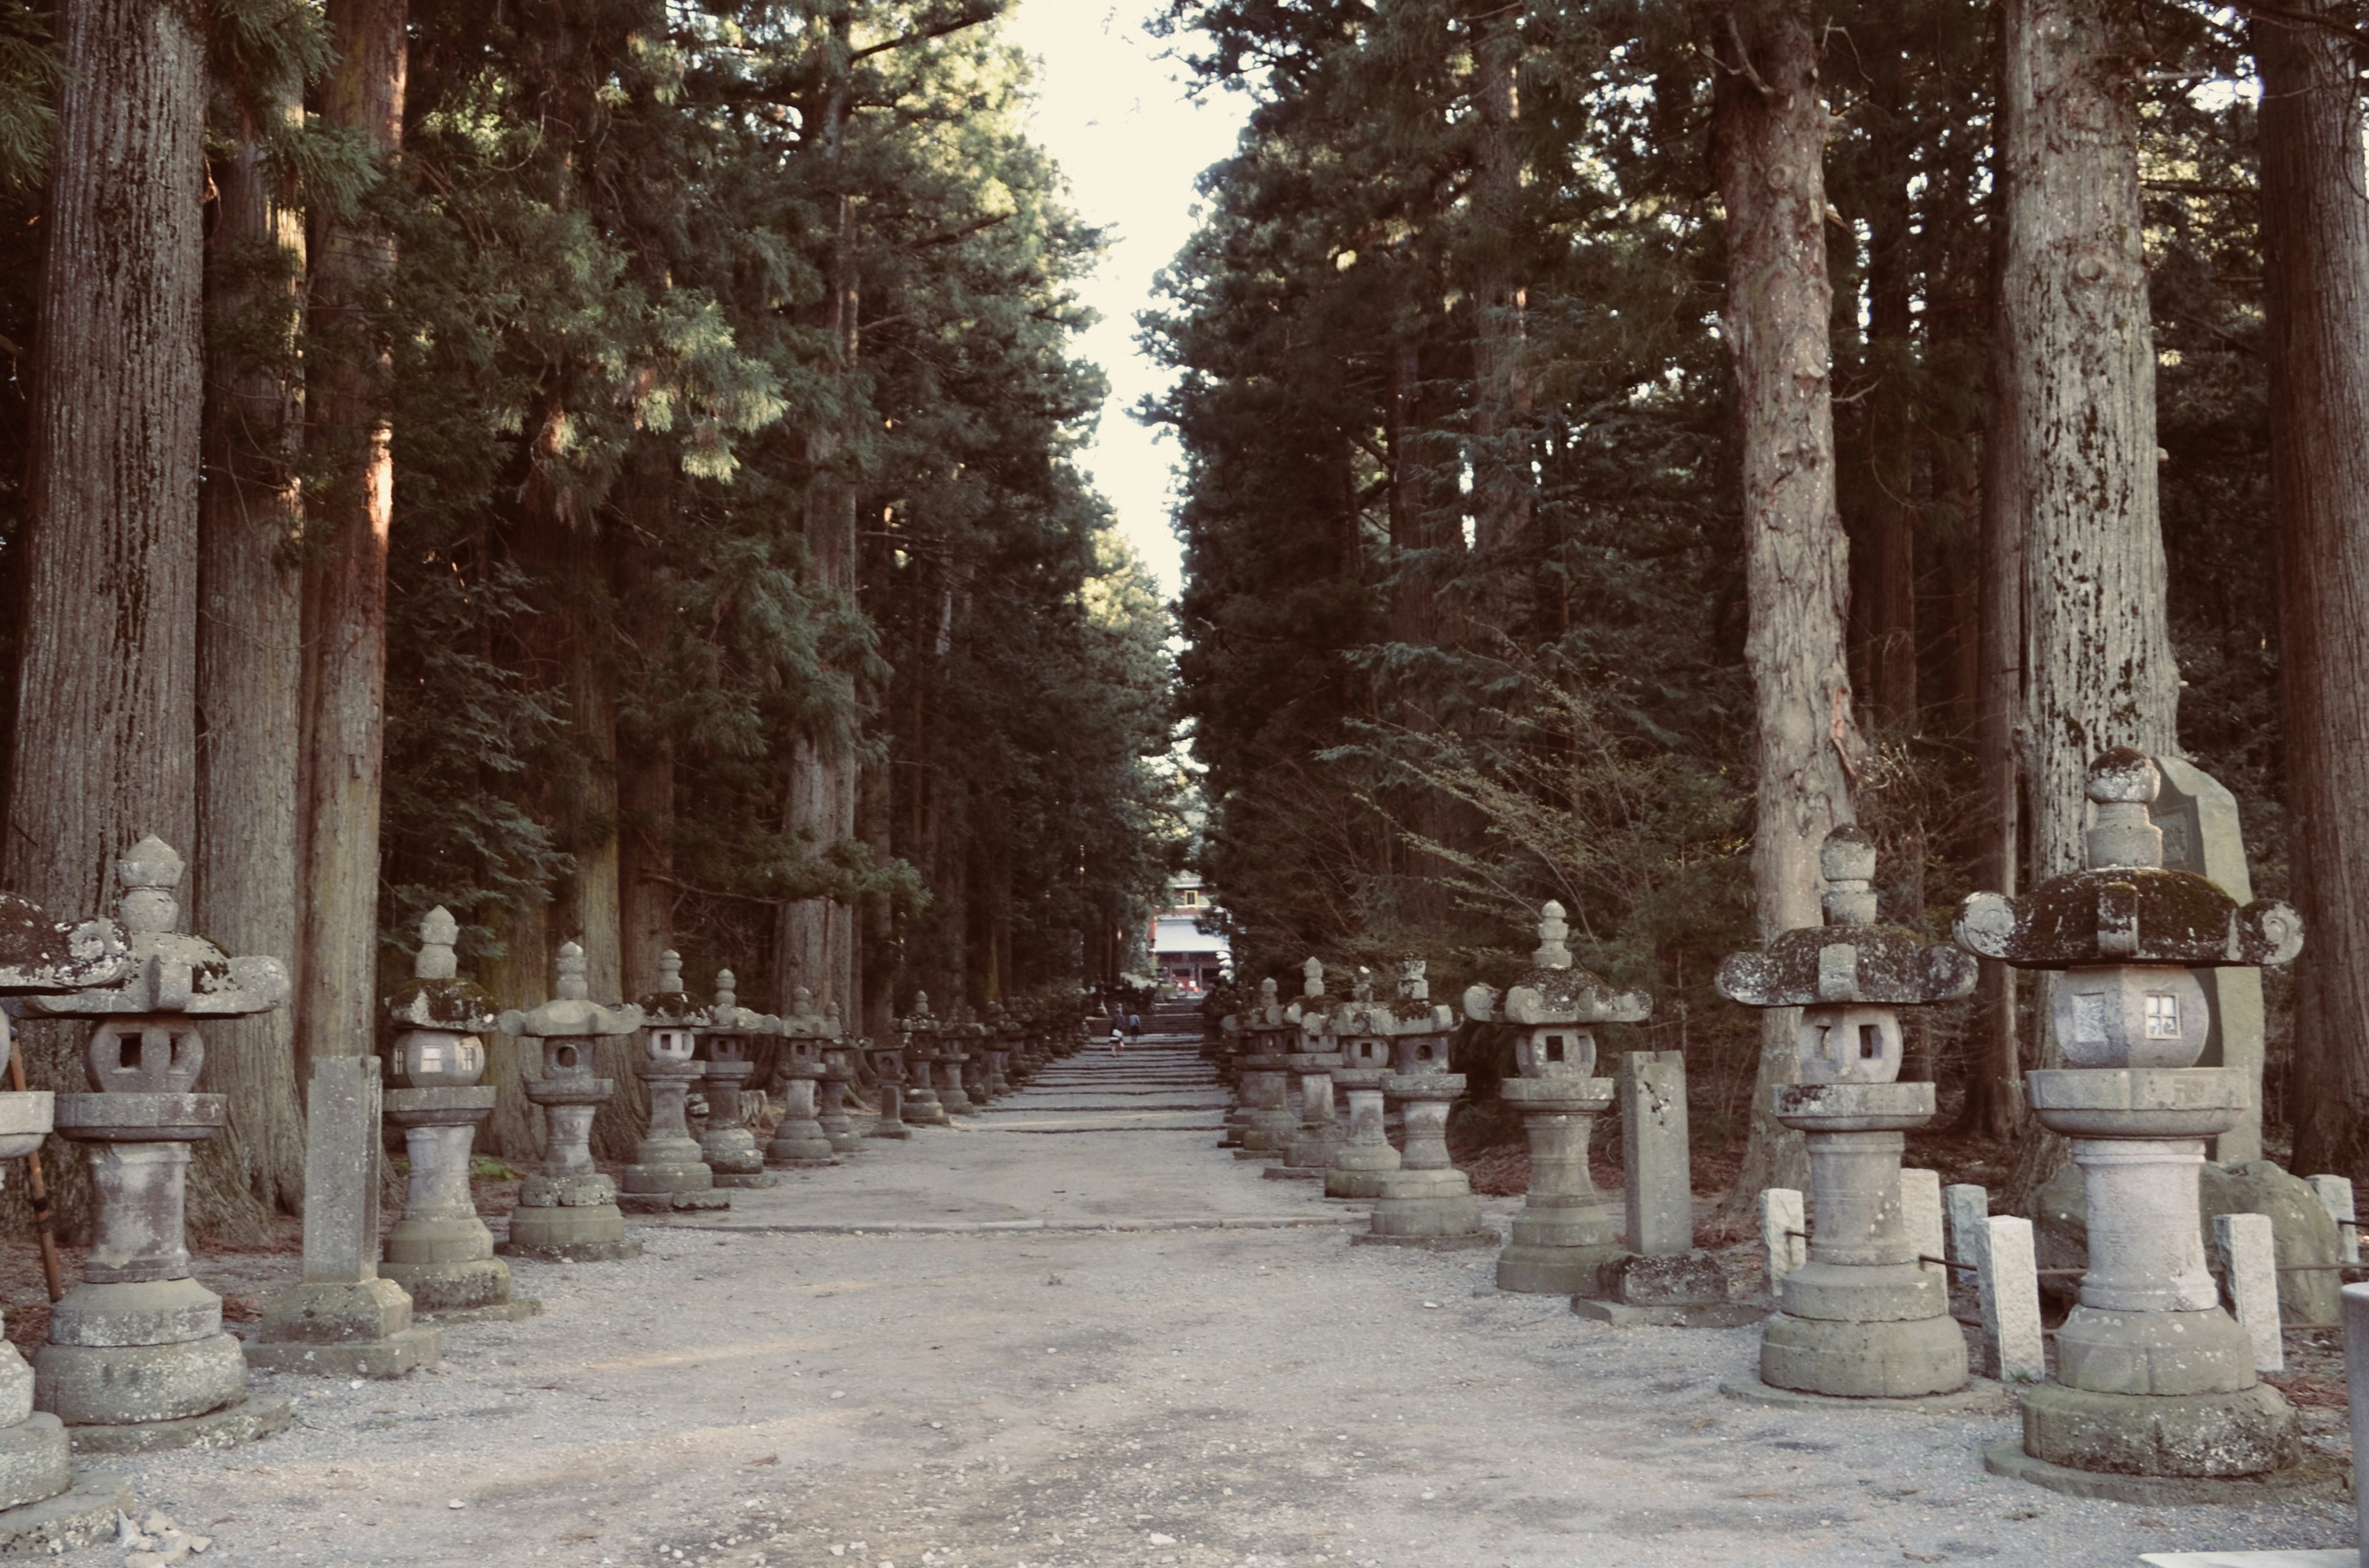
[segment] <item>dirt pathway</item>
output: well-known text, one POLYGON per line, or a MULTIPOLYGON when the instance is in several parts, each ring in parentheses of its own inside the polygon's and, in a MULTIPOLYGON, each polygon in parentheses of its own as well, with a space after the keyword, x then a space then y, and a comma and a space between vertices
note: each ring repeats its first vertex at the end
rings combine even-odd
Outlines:
MULTIPOLYGON (((1339 1206, 1212 1147, 1224 1096, 1185 1041, 1150 1041, 1121 1057, 1082 1055, 956 1130, 928 1130, 737 1199, 729 1215, 641 1227, 650 1255, 620 1265, 519 1267, 520 1288, 550 1309, 529 1322, 449 1331, 446 1367, 393 1385, 273 1379, 298 1399, 299 1429, 247 1449, 127 1461, 141 1502, 213 1535, 223 1564, 401 1564, 410 1568, 637 1568, 675 1563, 992 1568, 1119 1564, 1623 1565, 1957 1562, 2129 1568, 2142 1551, 2345 1544, 2350 1504, 2233 1513, 2077 1502, 1983 1475, 1976 1454, 2008 1419, 1780 1412, 1723 1399, 1716 1384, 1752 1364, 1756 1333, 1617 1330, 1576 1321, 1561 1299, 1494 1292, 1489 1253, 1441 1257, 1349 1245, 1339 1206)), ((69 1562, 120 1562, 96 1548, 69 1562)))

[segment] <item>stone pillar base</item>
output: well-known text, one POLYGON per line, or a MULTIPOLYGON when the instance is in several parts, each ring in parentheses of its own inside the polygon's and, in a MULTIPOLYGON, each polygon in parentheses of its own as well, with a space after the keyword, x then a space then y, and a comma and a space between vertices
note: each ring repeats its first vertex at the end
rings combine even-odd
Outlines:
POLYGON ((898 1140, 909 1139, 911 1136, 910 1128, 900 1119, 892 1121, 884 1117, 876 1121, 865 1136, 870 1138, 898 1140))
POLYGON ((836 1151, 818 1123, 812 1120, 784 1119, 764 1150, 765 1164, 774 1168, 804 1168, 838 1162, 836 1151))
POLYGON ((777 1174, 761 1170, 755 1173, 720 1172, 715 1173, 715 1185, 719 1188, 745 1190, 768 1189, 779 1185, 779 1178, 777 1174))
POLYGON ((1948 1393, 1965 1388, 1969 1377, 1964 1335, 1954 1319, 1945 1315, 1890 1322, 1843 1322, 1797 1317, 1780 1311, 1766 1320, 1760 1356, 1760 1379, 1767 1384, 1801 1392, 1854 1399, 1903 1399, 1948 1393))
POLYGON ((1431 1239, 1485 1235, 1493 1245, 1497 1240, 1496 1231, 1482 1224, 1479 1204, 1463 1172, 1453 1170, 1403 1170, 1389 1173, 1380 1185, 1371 1219, 1373 1236, 1431 1239))
POLYGON ((1326 1172, 1324 1177, 1324 1194, 1329 1198, 1370 1200, 1381 1196, 1382 1183, 1396 1173, 1396 1166, 1387 1169, 1368 1169, 1345 1168, 1336 1162, 1326 1172))
POLYGON ((436 1330, 412 1324, 413 1302, 399 1284, 390 1278, 379 1277, 355 1282, 305 1282, 283 1289, 269 1302, 258 1339, 245 1347, 246 1365, 256 1369, 342 1377, 395 1378, 441 1357, 441 1339, 436 1330))
POLYGON ((0 1428, 0 1509, 14 1509, 57 1495, 73 1485, 68 1440, 63 1424, 54 1414, 36 1411, 11 1427, 0 1428))
POLYGON ((2024 1399, 2022 1451, 2031 1458, 2074 1471, 2159 1477, 2210 1478, 2257 1477, 2294 1468, 2303 1456, 2295 1410, 2276 1390, 2261 1384, 2238 1391, 2166 1396, 2103 1393, 2047 1383, 2032 1387, 2024 1399))
POLYGON ((1500 1253, 1496 1274, 1497 1288, 1504 1291, 1572 1296, 1598 1294, 1606 1288, 1609 1271, 1625 1253, 1617 1244, 1581 1245, 1526 1244, 1517 1218, 1514 1241, 1500 1253))
POLYGON ((277 1433, 290 1425, 292 1415, 292 1402, 284 1396, 258 1394, 241 1398, 224 1407, 198 1415, 170 1420, 117 1425, 98 1424, 68 1425, 68 1440, 75 1453, 125 1455, 193 1448, 212 1448, 233 1447, 277 1433))
POLYGON ((623 1215, 614 1202, 598 1205, 532 1207, 522 1205, 512 1211, 509 1238, 499 1250, 507 1255, 557 1262, 611 1261, 641 1255, 642 1243, 625 1236, 623 1215))
POLYGON ((682 1212, 727 1210, 731 1206, 728 1194, 710 1188, 651 1192, 624 1191, 618 1196, 617 1206, 622 1213, 648 1216, 682 1212))
POLYGON ((72 1426, 147 1425, 198 1417, 235 1403, 246 1394, 246 1367, 239 1340, 224 1332, 180 1342, 143 1345, 43 1345, 36 1350, 34 1402, 72 1426))
POLYGON ((72 1475, 66 1463, 67 1438, 53 1416, 39 1413, 20 1427, 7 1429, 1 1440, 40 1422, 51 1436, 41 1440, 54 1443, 59 1485, 44 1496, 0 1510, 0 1556, 57 1555, 71 1548, 99 1543, 115 1536, 115 1515, 132 1511, 132 1496, 130 1482, 120 1475, 92 1471, 72 1475))
POLYGON ((1802 1408, 1858 1411, 1894 1411, 1920 1413, 2005 1413, 2013 1407, 2006 1387, 1989 1379, 1972 1378, 1964 1388, 1950 1392, 1906 1398, 1852 1398, 1825 1395, 1770 1386, 1753 1374, 1722 1380, 1719 1391, 1724 1395, 1749 1402, 1802 1408))

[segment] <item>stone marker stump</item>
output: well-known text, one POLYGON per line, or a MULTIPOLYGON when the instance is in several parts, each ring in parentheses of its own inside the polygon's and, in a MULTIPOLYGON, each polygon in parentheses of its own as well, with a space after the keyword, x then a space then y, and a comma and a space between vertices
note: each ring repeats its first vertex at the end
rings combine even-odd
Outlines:
POLYGON ((1389 1010, 1373 1002, 1370 971, 1359 968, 1350 1000, 1334 1010, 1333 1032, 1344 1065, 1329 1074, 1345 1102, 1347 1131, 1333 1153, 1325 1175, 1325 1194, 1329 1198, 1368 1199, 1379 1196, 1383 1177, 1402 1168, 1402 1156, 1387 1136, 1384 1085, 1392 1075, 1392 1040, 1389 1010))
POLYGON ((409 1167, 405 1210, 385 1238, 379 1271, 406 1289, 416 1313, 440 1321, 514 1321, 540 1313, 540 1301, 512 1299, 509 1266, 496 1255, 493 1237, 475 1209, 470 1176, 475 1131, 496 1106, 497 1091, 479 1082, 487 1063, 482 1036, 498 1024, 498 1013, 479 988, 456 977, 457 921, 441 906, 423 918, 413 981, 387 999, 386 1011, 395 1032, 386 1070, 395 1084, 383 1093, 384 1116, 404 1130, 409 1167))
MULTIPOLYGON (((46 1553, 98 1542, 113 1536, 115 1515, 132 1508, 131 1484, 120 1474, 73 1470, 67 1430, 55 1413, 34 1410, 35 1374, 13 1345, 0 1340, 0 1555, 46 1553)), ((0 893, 0 996, 20 999, 41 995, 63 997, 88 988, 118 984, 131 966, 121 933, 113 921, 97 919, 71 929, 38 906, 14 894, 0 893)), ((54 1124, 54 1094, 49 1091, 0 1092, 0 1160, 13 1161, 35 1152, 54 1124)), ((11 1019, 0 1013, 0 1054, 8 1051, 11 1019)))
POLYGON ((1765 1317, 1765 1308, 1734 1299, 1725 1271, 1717 1257, 1694 1246, 1686 1075, 1682 1051, 1624 1052, 1615 1091, 1622 1112, 1626 1253, 1602 1272, 1600 1293, 1574 1296, 1573 1311, 1592 1320, 1632 1326, 1734 1327, 1765 1317))
POLYGON ((738 1006, 734 972, 725 968, 716 974, 715 997, 707 1011, 709 1022, 696 1029, 702 1088, 710 1108, 707 1124, 698 1141, 702 1159, 710 1167, 715 1186, 729 1189, 761 1189, 778 1185, 779 1176, 767 1171, 755 1134, 743 1118, 741 1096, 755 1070, 750 1038, 775 1032, 778 1020, 738 1006))
POLYGON ((441 1358, 438 1330, 414 1322, 412 1298, 395 1280, 379 1274, 379 1160, 383 1145, 383 1096, 381 1059, 373 1056, 315 1056, 308 1086, 303 1278, 268 1301, 258 1336, 245 1346, 252 1368, 342 1378, 395 1378, 441 1358))
POLYGON ((2157 765, 2140 751, 2116 748, 2092 761, 2086 788, 2095 818, 2085 838, 2087 868, 2050 879, 2021 898, 1976 892, 1962 905, 1956 936, 1972 952, 2026 968, 2057 971, 2050 1018, 2066 1066, 2027 1073, 2026 1100, 2042 1124, 2067 1137, 2085 1187, 2089 1253, 2078 1301, 2058 1332, 2056 1374, 2025 1397, 2022 1441, 1997 1445, 1985 1455, 1989 1469, 2065 1491, 2151 1502, 2259 1494, 2295 1470, 2302 1457, 2295 1411, 2278 1391, 2258 1381, 2252 1341, 2222 1308, 2197 1221, 2203 1140, 2231 1129, 2249 1103, 2247 1068, 2194 1066, 2209 1035, 2206 997, 2192 968, 2284 964, 2300 951, 2303 932, 2290 907, 2263 899, 2241 906, 2205 876, 2162 866, 2162 830, 2148 818, 2159 787, 2157 765))
POLYGON ((1311 956, 1303 966, 1303 993, 1287 1008, 1287 1014, 1299 1027, 1298 1049, 1284 1058, 1290 1070, 1298 1076, 1300 1109, 1298 1128, 1282 1162, 1263 1172, 1264 1178, 1322 1180, 1344 1137, 1334 1109, 1332 1070, 1345 1064, 1343 1057, 1333 1047, 1331 1008, 1325 994, 1322 961, 1311 956))
POLYGON ((625 1167, 617 1204, 622 1211, 641 1214, 729 1208, 729 1196, 715 1190, 714 1174, 702 1157, 700 1144, 690 1133, 685 1114, 690 1089, 704 1077, 704 1066, 694 1059, 699 1030, 711 1022, 711 1015, 681 990, 680 956, 670 948, 660 955, 658 989, 639 1001, 644 1017, 643 1058, 635 1070, 646 1087, 650 1109, 646 1132, 637 1143, 634 1162, 625 1167))
POLYGON ((290 982, 279 958, 229 956, 205 939, 177 932, 181 857, 154 835, 134 845, 117 864, 125 964, 115 979, 65 994, 30 993, 22 1005, 39 1016, 93 1020, 84 1064, 94 1093, 56 1094, 53 1119, 59 1135, 87 1146, 95 1233, 78 1284, 52 1306, 48 1340, 34 1356, 33 1405, 61 1419, 76 1451, 130 1453, 192 1446, 226 1447, 280 1430, 291 1418, 286 1398, 248 1394, 240 1341, 222 1330, 221 1299, 191 1278, 185 1233, 186 1175, 192 1148, 226 1122, 223 1096, 190 1093, 204 1061, 203 1019, 257 1015, 285 1004, 290 982))
POLYGON ((1906 1402, 1957 1392, 1969 1383, 1964 1336, 1950 1312, 1946 1268, 1920 1261, 1926 1247, 1938 1258, 1941 1241, 1910 1223, 1904 1206, 1901 1165, 1906 1131, 1924 1126, 1937 1111, 1932 1083, 1896 1082, 1905 1052, 1899 1009, 1937 1004, 1972 993, 1977 965, 1955 946, 1925 944, 1906 929, 1876 924, 1875 847, 1855 825, 1830 831, 1821 849, 1825 922, 1780 933, 1764 951, 1734 954, 1719 970, 1715 985, 1729 999, 1757 1009, 1801 1008, 1796 1047, 1799 1082, 1774 1090, 1778 1120, 1807 1134, 1814 1215, 1806 1263, 1774 1284, 1780 1310, 1764 1323, 1757 1387, 1745 1379, 1730 1390, 1756 1397, 1767 1390, 1837 1399, 1906 1402))
POLYGON ((643 1027, 639 1005, 613 1007, 589 1002, 583 949, 571 940, 558 949, 555 997, 532 1011, 506 1010, 499 1022, 503 1034, 542 1042, 543 1075, 524 1087, 528 1100, 544 1108, 548 1150, 542 1168, 525 1180, 503 1250, 510 1255, 554 1261, 609 1261, 640 1255, 642 1244, 627 1236, 613 1182, 596 1169, 589 1147, 594 1112, 613 1093, 614 1083, 593 1075, 595 1039, 629 1036, 643 1027))
POLYGON ((1502 996, 1493 988, 1476 984, 1464 994, 1467 1015, 1514 1025, 1517 1076, 1500 1081, 1500 1098, 1523 1116, 1530 1145, 1530 1186, 1497 1265, 1499 1289, 1559 1295, 1598 1294, 1606 1288, 1605 1271, 1621 1258, 1615 1198, 1596 1188, 1588 1163, 1594 1119, 1614 1103, 1616 1083, 1594 1075, 1598 1053, 1593 1025, 1643 1021, 1652 1004, 1642 991, 1613 992, 1597 976, 1575 965, 1567 944, 1568 927, 1562 906, 1551 900, 1543 907, 1531 964, 1502 996))
POLYGON ((824 1016, 815 1010, 810 990, 801 986, 793 990, 791 1013, 781 1020, 783 1045, 775 1071, 783 1091, 785 1111, 765 1150, 766 1163, 772 1168, 819 1168, 839 1163, 837 1154, 819 1122, 818 1091, 826 1070, 821 1049, 827 1034, 824 1016))
POLYGON ((1467 1086, 1464 1075, 1449 1072, 1449 1036, 1458 1023, 1452 1008, 1430 1002, 1423 959, 1411 958, 1402 961, 1396 1002, 1382 1018, 1369 1017, 1368 1030, 1388 1029, 1392 1042, 1394 1071, 1381 1083, 1386 1102, 1394 1099, 1403 1105, 1405 1134, 1400 1168, 1380 1176, 1369 1231, 1352 1238, 1353 1242, 1417 1246, 1435 1251, 1496 1246, 1497 1231, 1483 1224, 1468 1176, 1452 1165, 1445 1136, 1449 1109, 1467 1086))

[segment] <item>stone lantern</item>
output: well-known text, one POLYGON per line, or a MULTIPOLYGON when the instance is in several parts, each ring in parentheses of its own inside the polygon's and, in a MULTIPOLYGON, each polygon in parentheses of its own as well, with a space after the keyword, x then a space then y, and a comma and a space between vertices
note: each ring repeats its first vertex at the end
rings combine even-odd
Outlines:
MULTIPOLYGON (((0 1340, 0 1540, 51 1551, 98 1542, 113 1534, 116 1514, 132 1508, 131 1488, 120 1476, 90 1471, 77 1476, 70 1463, 68 1435, 57 1413, 34 1410, 35 1374, 11 1345, 0 1340)), ((0 992, 14 1007, 35 996, 63 997, 87 989, 119 985, 131 966, 120 931, 112 921, 94 920, 70 929, 38 906, 14 894, 0 893, 0 992)), ((0 1092, 0 1161, 33 1154, 54 1124, 55 1096, 49 1091, 0 1092)), ((0 1013, 0 1053, 6 1053, 9 1019, 0 1013)))
POLYGON ((780 1020, 783 1046, 776 1070, 784 1093, 785 1111, 764 1151, 767 1164, 773 1167, 817 1168, 838 1163, 835 1150, 818 1117, 817 1088, 826 1072, 820 1047, 826 1031, 823 1018, 814 1011, 811 992, 803 986, 793 990, 791 1014, 780 1020))
POLYGON ((861 1148, 861 1137, 846 1109, 846 1096, 856 1077, 856 1044, 847 1038, 837 1001, 825 1004, 821 1048, 822 1072, 818 1123, 834 1153, 853 1153, 861 1148))
POLYGON ((1237 1160, 1281 1159, 1287 1154, 1299 1131, 1299 1119, 1288 1107, 1288 1056, 1299 1039, 1300 1027, 1279 999, 1277 984, 1272 977, 1262 980, 1257 1002, 1246 1012, 1242 1024, 1248 1046, 1240 1059, 1242 1101, 1244 1112, 1240 1146, 1234 1150, 1237 1160))
POLYGON ((1343 1137, 1334 1109, 1331 1071, 1345 1064, 1333 1036, 1333 1018, 1324 990, 1323 965, 1312 956, 1303 965, 1303 992, 1285 1011, 1298 1027, 1297 1049, 1284 1057, 1289 1070, 1299 1076, 1300 1120, 1282 1164, 1269 1167, 1263 1174, 1268 1178, 1322 1180, 1343 1137))
POLYGON ((177 932, 182 860, 154 836, 143 839, 117 864, 128 964, 115 981, 70 993, 27 996, 31 1013, 94 1021, 84 1060, 94 1093, 57 1094, 53 1119, 59 1135, 87 1146, 96 1232, 79 1283, 52 1308, 48 1342, 35 1353, 34 1405, 62 1419, 80 1451, 129 1452, 188 1446, 227 1446, 280 1429, 291 1415, 284 1397, 247 1394, 242 1345, 222 1328, 220 1299, 191 1279, 185 1234, 186 1175, 193 1144, 211 1137, 227 1119, 223 1095, 191 1093, 204 1060, 203 1020, 253 1016, 284 1005, 290 982, 279 958, 228 956, 209 940, 177 932))
POLYGON ((1897 1082, 1905 1049, 1898 1009, 1935 1004, 1970 995, 1978 975, 1974 962, 1953 946, 1926 944, 1906 928, 1876 924, 1875 848, 1857 826, 1830 831, 1821 846, 1825 924, 1780 933, 1764 951, 1731 955, 1715 979, 1721 994, 1750 1007, 1802 1009, 1796 1040, 1799 1082, 1774 1090, 1776 1118, 1807 1135, 1814 1221, 1804 1265, 1775 1284, 1780 1310, 1765 1322, 1759 1361, 1761 1385, 1795 1393, 1857 1399, 1906 1399, 1950 1393, 1967 1385, 1964 1336, 1950 1312, 1946 1273, 1919 1262, 1917 1240, 1905 1225, 1900 1171, 1906 1131, 1925 1126, 1937 1112, 1934 1084, 1897 1082))
POLYGON ((386 1237, 380 1271, 410 1294, 416 1311, 450 1321, 517 1320, 541 1312, 540 1301, 511 1299, 511 1271, 496 1254, 493 1237, 475 1209, 470 1180, 475 1132, 497 1105, 497 1090, 479 1084, 487 1062, 482 1036, 499 1022, 488 997, 475 985, 458 978, 454 950, 460 926, 441 906, 423 918, 413 980, 388 998, 385 1010, 394 1030, 383 1101, 386 1118, 404 1129, 409 1166, 405 1210, 386 1237))
POLYGON ((502 1034, 542 1042, 542 1076, 525 1085, 526 1098, 545 1109, 547 1153, 541 1170, 525 1180, 504 1250, 510 1254, 553 1261, 607 1261, 640 1255, 642 1243, 626 1236, 614 1183, 594 1167, 589 1139, 596 1109, 612 1096, 614 1081, 594 1077, 595 1040, 630 1036, 644 1026, 639 1005, 614 1007, 589 1002, 584 951, 572 940, 558 948, 555 997, 532 1011, 505 1010, 498 1023, 502 1034))
POLYGON ((1387 1138, 1384 1086, 1392 1074, 1393 1016, 1388 1006, 1373 1000, 1370 971, 1359 967, 1350 1000, 1334 1010, 1332 1035, 1343 1065, 1330 1070, 1331 1082, 1345 1098, 1348 1127, 1345 1136, 1333 1151, 1324 1177, 1326 1196, 1335 1198, 1379 1197, 1382 1178, 1402 1169, 1402 1155, 1387 1138))
POLYGON ((1477 984, 1465 991, 1465 1012, 1472 1018, 1513 1026, 1517 1076, 1501 1080, 1499 1097, 1523 1116, 1530 1145, 1530 1180, 1523 1209, 1514 1219, 1511 1241, 1499 1256, 1495 1279, 1501 1290, 1567 1295, 1596 1294, 1605 1284, 1605 1269, 1619 1261, 1618 1196, 1596 1189, 1588 1164, 1594 1120, 1614 1102, 1616 1081, 1595 1075, 1599 1050, 1592 1028, 1601 1024, 1642 1022, 1651 1013, 1651 1000, 1642 991, 1614 991, 1599 978, 1573 961, 1563 908, 1551 900, 1542 907, 1532 961, 1502 996, 1493 988, 1477 984))
POLYGON ((898 1024, 908 1042, 906 1057, 914 1077, 902 1096, 906 1124, 944 1127, 950 1124, 932 1081, 933 1069, 938 1059, 937 1046, 940 1024, 929 1012, 929 999, 926 992, 916 992, 911 1013, 898 1024))
POLYGON ((714 1000, 707 1011, 707 1023, 698 1029, 703 1093, 710 1108, 707 1124, 699 1139, 701 1156, 713 1173, 715 1185, 722 1188, 761 1189, 778 1185, 779 1176, 767 1171, 753 1130, 742 1120, 741 1095, 754 1070, 750 1037, 776 1032, 777 1019, 738 1006, 734 972, 721 968, 715 977, 714 1000))
POLYGON ((1482 1222, 1478 1201, 1464 1173, 1453 1167, 1444 1135, 1449 1110, 1467 1086, 1464 1075, 1449 1071, 1449 1037, 1459 1022, 1451 1007, 1429 1001, 1425 961, 1412 957, 1402 962, 1396 1001, 1388 1009, 1394 1071, 1382 1082, 1384 1098, 1402 1104, 1405 1132, 1400 1169, 1384 1174, 1379 1183, 1370 1231, 1353 1241, 1450 1250, 1497 1245, 1497 1233, 1482 1222))
POLYGON ((866 1131, 865 1137, 903 1140, 912 1137, 904 1118, 903 1091, 906 1075, 903 1038, 892 1036, 887 1041, 876 1044, 867 1037, 862 1043, 869 1059, 880 1096, 880 1112, 873 1127, 866 1131))
POLYGON ((625 1167, 619 1201, 621 1210, 640 1214, 729 1208, 729 1197, 715 1190, 714 1177, 688 1127, 685 1113, 690 1088, 704 1076, 704 1066, 694 1059, 701 1033, 711 1022, 711 1015, 682 990, 680 956, 670 948, 660 955, 657 989, 639 1001, 644 1019, 642 1059, 635 1069, 646 1087, 650 1106, 647 1132, 637 1143, 634 1162, 625 1167))
POLYGON ((940 1104, 948 1116, 971 1114, 978 1108, 967 1092, 965 1077, 966 1067, 974 1060, 974 1051, 970 1044, 978 1031, 967 1020, 967 1009, 958 1004, 950 1019, 939 1029, 937 1056, 938 1072, 937 1093, 940 1104))
POLYGON ((2026 1073, 2025 1099, 2041 1124, 2068 1138, 2084 1183, 2089 1254, 2078 1301, 2056 1334, 2056 1376, 2025 1396, 2022 1436, 1986 1452, 1989 1469, 2086 1495, 2114 1495, 2115 1477, 2181 1477, 2201 1498, 2215 1478, 2260 1477, 2295 1466, 2300 1455, 2295 1412, 2278 1391, 2258 1381, 2250 1337, 2225 1310, 2205 1258, 2198 1213, 2203 1139, 2233 1127, 2250 1099, 2244 1068, 2196 1068, 2211 1023, 2194 968, 2287 964, 2301 950, 2303 933, 2294 910, 2272 899, 2240 905, 2203 876, 2162 867, 2163 833, 2148 818, 2160 773, 2145 753, 2118 747, 2092 761, 2086 786, 2095 822, 2085 834, 2087 868, 2050 879, 2021 898, 1978 892, 1963 901, 1955 934, 1973 952, 2024 968, 2055 971, 2050 1018, 2066 1066, 2026 1073))

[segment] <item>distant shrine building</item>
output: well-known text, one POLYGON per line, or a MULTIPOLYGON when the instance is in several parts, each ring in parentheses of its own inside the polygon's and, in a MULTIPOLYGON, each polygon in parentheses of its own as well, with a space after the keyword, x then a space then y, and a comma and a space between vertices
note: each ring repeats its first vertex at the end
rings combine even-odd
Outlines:
POLYGON ((1224 934, 1202 931, 1200 921, 1214 915, 1214 909, 1196 874, 1184 873, 1170 878, 1167 908, 1155 913, 1150 921, 1150 944, 1155 970, 1166 985, 1181 994, 1200 995, 1225 978, 1230 969, 1230 943, 1224 934))

